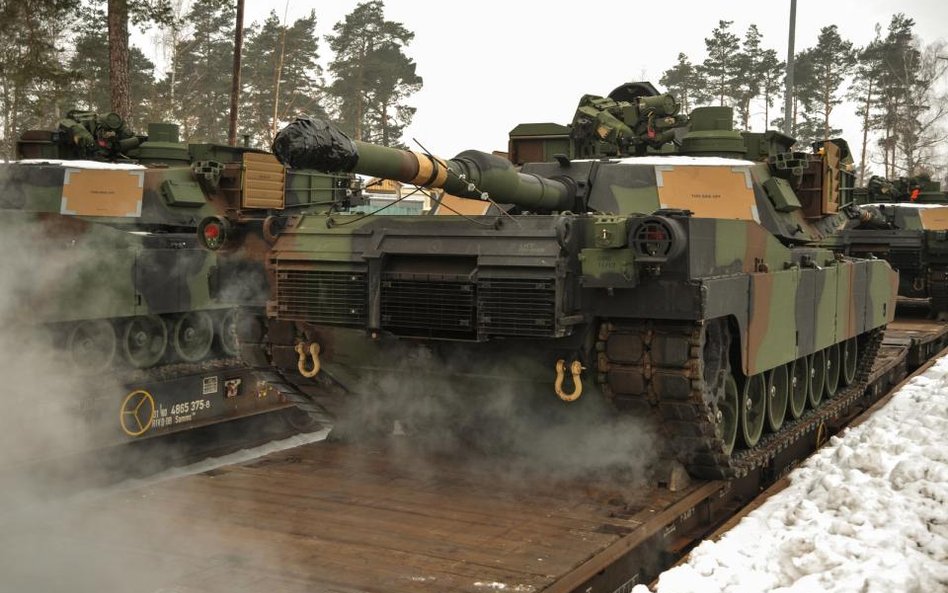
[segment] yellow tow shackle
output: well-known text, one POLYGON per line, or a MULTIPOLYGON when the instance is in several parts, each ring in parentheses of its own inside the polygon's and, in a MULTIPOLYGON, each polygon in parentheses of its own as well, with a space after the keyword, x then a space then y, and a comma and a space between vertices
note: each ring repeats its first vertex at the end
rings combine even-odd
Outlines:
POLYGON ((303 377, 312 378, 316 376, 320 371, 320 363, 319 359, 320 347, 317 343, 313 342, 308 347, 302 342, 298 342, 294 350, 299 354, 298 365, 298 371, 303 377), (307 350, 312 360, 312 368, 309 370, 306 369, 307 350))
POLYGON ((561 359, 556 362, 556 376, 554 386, 555 392, 560 399, 567 402, 571 402, 576 400, 581 396, 582 392, 581 372, 584 368, 579 361, 573 361, 570 366, 570 372, 572 376, 573 384, 574 388, 572 393, 566 393, 563 389, 563 384, 565 377, 565 361, 561 359))

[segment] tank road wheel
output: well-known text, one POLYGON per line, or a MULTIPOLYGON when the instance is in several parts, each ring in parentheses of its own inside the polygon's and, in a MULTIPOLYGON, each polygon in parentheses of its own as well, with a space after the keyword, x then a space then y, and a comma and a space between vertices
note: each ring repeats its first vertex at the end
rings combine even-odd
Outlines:
POLYGON ((232 357, 237 356, 239 351, 237 335, 237 309, 233 308, 224 313, 219 322, 218 333, 218 340, 221 352, 227 356, 232 357))
POLYGON ((188 362, 195 362, 204 358, 210 350, 214 336, 214 326, 212 318, 207 312, 199 311, 192 311, 178 316, 174 323, 172 334, 172 346, 177 356, 181 359, 188 362))
POLYGON ((125 323, 122 335, 122 353, 130 365, 137 368, 148 368, 158 363, 166 353, 168 341, 168 330, 162 319, 157 316, 139 316, 131 319, 125 323))
POLYGON ((837 343, 830 346, 825 350, 826 362, 826 370, 825 393, 828 398, 832 398, 836 393, 840 382, 841 359, 840 344, 837 343))
POLYGON ((776 432, 782 427, 786 413, 789 395, 789 375, 787 365, 782 365, 771 370, 767 374, 767 426, 771 432, 776 432))
POLYGON ((811 408, 817 408, 820 404, 822 400, 824 389, 826 370, 826 363, 825 352, 822 350, 811 354, 808 358, 808 365, 810 373, 808 388, 808 401, 811 408))
POLYGON ((844 387, 852 384, 855 379, 858 365, 858 351, 857 338, 853 337, 842 343, 842 374, 841 376, 844 387))
POLYGON ((729 372, 724 380, 724 388, 722 396, 718 403, 717 422, 716 430, 723 441, 725 454, 730 456, 736 444, 739 420, 740 394, 735 380, 729 372))
POLYGON ((765 420, 767 404, 767 389, 764 374, 760 373, 746 379, 743 389, 740 410, 740 422, 743 441, 748 448, 754 447, 760 440, 763 430, 765 420))
POLYGON ((103 371, 112 365, 117 348, 117 340, 114 329, 110 322, 105 320, 90 320, 80 322, 71 328, 67 340, 67 347, 70 359, 81 372, 91 374, 103 371))
POLYGON ((789 364, 789 396, 788 409, 792 419, 797 419, 801 417, 805 409, 807 401, 809 370, 807 357, 802 357, 789 364))

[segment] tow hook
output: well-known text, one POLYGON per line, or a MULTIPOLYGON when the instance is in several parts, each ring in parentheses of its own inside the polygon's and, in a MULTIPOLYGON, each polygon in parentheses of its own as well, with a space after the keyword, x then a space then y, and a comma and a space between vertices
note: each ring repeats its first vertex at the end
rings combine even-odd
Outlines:
POLYGON ((303 377, 312 378, 316 376, 320 371, 320 363, 319 359, 320 347, 317 343, 313 342, 307 346, 302 342, 298 342, 294 350, 299 354, 298 365, 298 371, 303 377), (307 351, 312 360, 312 368, 309 370, 306 369, 307 357, 307 351))
POLYGON ((581 396, 582 392, 581 372, 585 369, 578 360, 573 361, 570 366, 570 372, 572 376, 573 384, 574 389, 572 393, 566 393, 563 389, 563 384, 565 377, 565 361, 561 359, 556 362, 556 377, 554 385, 555 392, 560 399, 567 402, 571 402, 576 400, 581 396))

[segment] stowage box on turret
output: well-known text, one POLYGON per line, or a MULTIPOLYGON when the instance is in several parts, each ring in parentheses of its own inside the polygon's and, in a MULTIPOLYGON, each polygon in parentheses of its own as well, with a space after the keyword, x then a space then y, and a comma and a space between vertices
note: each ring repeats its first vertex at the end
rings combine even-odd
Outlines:
POLYGON ((788 439, 817 428, 826 405, 860 396, 886 324, 892 319, 897 277, 886 261, 845 257, 820 244, 861 213, 841 206, 840 195, 852 184, 841 143, 828 142, 813 154, 790 152, 793 139, 774 133, 745 136, 732 130, 730 108, 704 108, 685 119, 673 98, 641 84, 628 84, 606 97, 583 97, 572 126, 530 125, 511 139, 523 168, 490 154, 467 150, 451 160, 354 141, 326 122, 302 117, 277 134, 273 152, 287 166, 354 172, 444 190, 453 196, 493 201, 496 214, 480 216, 304 216, 293 219, 277 239, 269 259, 272 286, 265 327, 244 337, 241 352, 259 366, 273 365, 297 385, 313 376, 312 409, 403 396, 454 392, 475 402, 499 392, 548 394, 551 403, 604 396, 619 410, 658 416, 671 449, 696 476, 740 475, 769 461, 788 439), (674 131, 690 121, 687 136, 674 131))

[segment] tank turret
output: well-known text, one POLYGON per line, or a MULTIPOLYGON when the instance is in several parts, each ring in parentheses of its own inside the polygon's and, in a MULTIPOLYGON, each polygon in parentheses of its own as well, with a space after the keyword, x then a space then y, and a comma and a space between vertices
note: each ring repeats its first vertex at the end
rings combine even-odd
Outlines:
POLYGON ((847 205, 851 170, 844 142, 828 141, 811 152, 791 152, 792 139, 775 133, 751 136, 733 132, 725 109, 697 110, 685 119, 658 93, 582 100, 572 124, 558 128, 545 124, 530 127, 520 154, 550 155, 550 159, 515 159, 519 166, 482 152, 466 151, 451 159, 355 142, 328 123, 302 117, 279 132, 272 151, 290 169, 310 167, 383 177, 505 206, 492 214, 440 216, 305 215, 288 220, 268 256, 270 288, 266 317, 241 336, 241 352, 311 409, 339 413, 337 428, 391 423, 425 430, 424 412, 448 393, 458 394, 449 417, 461 424, 493 408, 490 399, 502 393, 568 414, 590 399, 604 401, 617 412, 661 423, 659 448, 667 448, 697 476, 736 476, 765 466, 788 440, 813 431, 838 402, 861 397, 885 324, 894 317, 896 274, 884 260, 847 257, 832 247, 832 238, 863 214, 847 205), (574 133, 584 117, 606 126, 595 138, 574 133), (665 134, 653 123, 660 117, 673 133, 665 134), (655 143, 639 143, 640 130, 655 143))
MULTIPOLYGON (((290 167, 349 172, 399 181, 421 187, 442 189, 451 196, 485 200, 516 207, 518 211, 538 213, 569 212, 626 214, 672 210, 686 211, 698 217, 728 211, 729 216, 759 222, 785 243, 804 243, 820 241, 864 216, 854 207, 846 209, 852 185, 851 161, 845 142, 837 140, 818 145, 813 153, 785 152, 794 139, 775 133, 749 135, 750 143, 731 127, 731 107, 696 108, 676 151, 648 156, 606 156, 596 160, 572 160, 560 154, 551 162, 531 162, 519 167, 496 155, 473 150, 465 151, 451 159, 352 140, 331 123, 307 117, 300 117, 277 133, 272 149, 278 159, 290 167), (599 171, 614 171, 616 185, 607 188, 593 181, 599 171), (759 184, 757 194, 750 183, 741 184, 729 167, 742 170, 759 184), (735 190, 730 193, 704 191, 703 187, 720 187, 722 183, 735 190), (667 173, 654 167, 660 161, 668 165, 667 173), (640 159, 673 157, 655 162, 640 159), (632 191, 637 183, 645 184, 632 191)), ((671 135, 662 144, 672 144, 671 135)), ((667 96, 662 101, 675 102, 667 96)))

